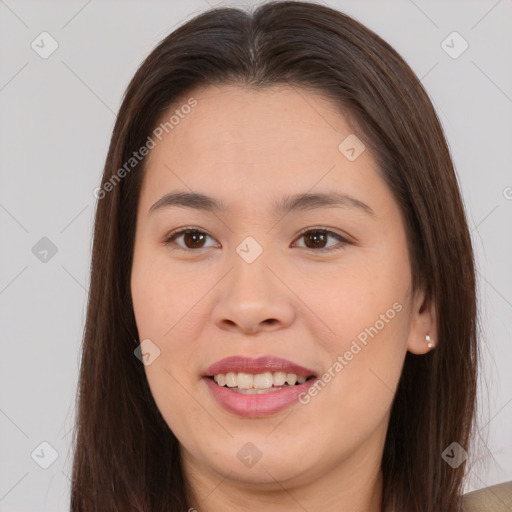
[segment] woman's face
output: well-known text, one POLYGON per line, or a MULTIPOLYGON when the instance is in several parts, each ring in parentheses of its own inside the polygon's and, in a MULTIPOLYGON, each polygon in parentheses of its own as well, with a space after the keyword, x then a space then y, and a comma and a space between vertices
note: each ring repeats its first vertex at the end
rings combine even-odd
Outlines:
POLYGON ((410 265, 404 224, 397 204, 380 175, 371 153, 365 149, 333 103, 311 92, 280 86, 257 91, 242 86, 196 89, 191 95, 197 102, 193 108, 182 108, 188 97, 175 107, 180 113, 149 153, 138 209, 131 287, 136 322, 146 361, 145 370, 156 405, 181 444, 185 468, 192 474, 218 482, 223 478, 275 488, 299 485, 344 471, 356 476, 378 469, 391 406, 407 349, 418 354, 428 351, 425 334, 436 335, 430 308, 425 308, 422 290, 412 295, 410 265), (182 228, 189 228, 189 233, 172 235, 182 228))

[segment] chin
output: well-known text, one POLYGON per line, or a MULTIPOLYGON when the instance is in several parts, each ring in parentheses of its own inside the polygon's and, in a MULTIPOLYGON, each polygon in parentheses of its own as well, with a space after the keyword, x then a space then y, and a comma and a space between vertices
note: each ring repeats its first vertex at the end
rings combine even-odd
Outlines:
MULTIPOLYGON (((285 447, 277 441, 273 444, 262 436, 260 440, 248 441, 248 436, 242 438, 228 439, 224 445, 216 444, 217 451, 213 453, 194 453, 193 455, 202 464, 209 467, 210 471, 247 485, 253 484, 260 490, 282 490, 281 486, 285 481, 290 485, 299 485, 311 480, 316 467, 321 465, 321 460, 310 460, 305 454, 304 449, 297 445, 285 447)), ((307 446, 312 443, 303 443, 307 446)), ((310 448, 309 453, 313 454, 310 448)))

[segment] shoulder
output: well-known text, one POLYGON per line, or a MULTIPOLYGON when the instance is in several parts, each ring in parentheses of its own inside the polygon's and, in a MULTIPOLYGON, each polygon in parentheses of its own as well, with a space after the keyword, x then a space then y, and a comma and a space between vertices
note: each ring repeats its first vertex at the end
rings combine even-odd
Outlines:
POLYGON ((464 495, 462 500, 464 512, 510 512, 512 509, 512 481, 511 481, 488 487, 475 491, 470 492, 464 495))

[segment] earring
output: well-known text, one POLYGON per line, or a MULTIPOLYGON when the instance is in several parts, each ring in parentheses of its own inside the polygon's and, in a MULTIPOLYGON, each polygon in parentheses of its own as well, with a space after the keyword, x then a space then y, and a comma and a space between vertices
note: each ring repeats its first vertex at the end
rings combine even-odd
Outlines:
POLYGON ((432 341, 430 336, 428 335, 426 335, 427 346, 430 348, 433 348, 434 347, 434 343, 432 341))

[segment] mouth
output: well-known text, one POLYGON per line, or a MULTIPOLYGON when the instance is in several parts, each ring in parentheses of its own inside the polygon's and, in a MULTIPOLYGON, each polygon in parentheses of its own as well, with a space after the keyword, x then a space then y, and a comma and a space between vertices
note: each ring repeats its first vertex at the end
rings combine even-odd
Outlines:
POLYGON ((224 409, 239 416, 252 417, 261 417, 274 414, 297 402, 300 395, 308 390, 318 378, 314 371, 282 358, 263 356, 256 359, 235 356, 224 359, 212 365, 202 376, 211 394, 224 409))

